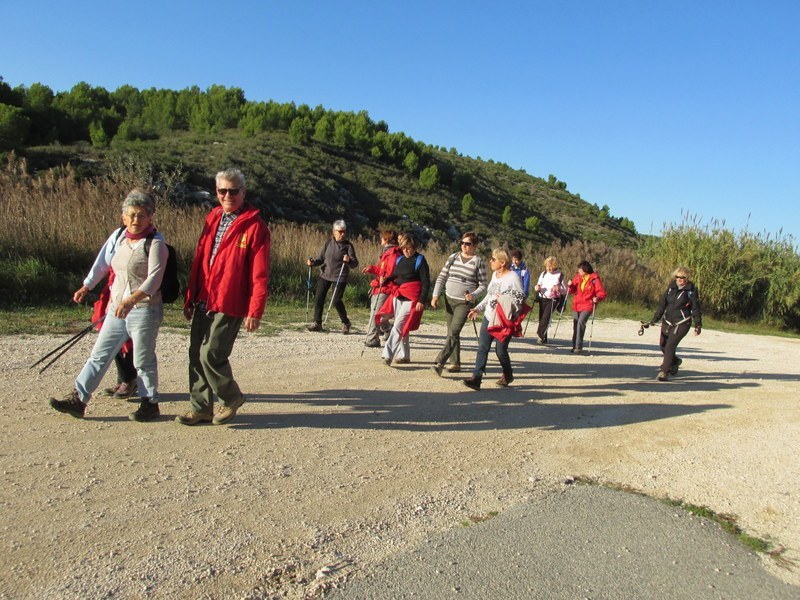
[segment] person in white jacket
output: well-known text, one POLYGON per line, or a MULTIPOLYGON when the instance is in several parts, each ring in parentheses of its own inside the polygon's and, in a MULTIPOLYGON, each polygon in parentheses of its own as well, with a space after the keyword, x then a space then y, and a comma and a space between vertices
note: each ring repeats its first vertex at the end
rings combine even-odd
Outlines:
POLYGON ((559 268, 558 260, 553 256, 548 256, 544 261, 544 270, 540 275, 534 289, 537 293, 537 298, 539 302, 539 321, 537 333, 541 344, 548 344, 548 330, 554 313, 563 300, 567 290, 562 273, 559 268))

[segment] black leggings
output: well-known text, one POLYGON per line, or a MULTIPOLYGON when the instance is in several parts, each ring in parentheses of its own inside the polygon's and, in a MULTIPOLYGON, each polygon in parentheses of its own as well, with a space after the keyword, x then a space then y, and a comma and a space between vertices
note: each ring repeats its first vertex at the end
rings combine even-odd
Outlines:
POLYGON ((320 278, 317 282, 314 311, 314 323, 322 324, 323 313, 325 306, 325 301, 328 291, 331 286, 335 286, 332 299, 335 308, 343 324, 350 324, 345 306, 342 299, 347 283, 344 279, 338 283, 320 278))

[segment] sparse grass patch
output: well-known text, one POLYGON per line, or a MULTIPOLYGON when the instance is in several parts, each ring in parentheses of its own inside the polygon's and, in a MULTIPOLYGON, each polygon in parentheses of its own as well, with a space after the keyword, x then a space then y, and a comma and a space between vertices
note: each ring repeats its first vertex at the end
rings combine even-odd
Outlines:
MULTIPOLYGON (((722 529, 735 537, 739 542, 752 551, 768 555, 775 560, 777 564, 785 568, 798 566, 796 562, 783 556, 786 550, 784 546, 776 546, 772 542, 751 535, 743 531, 738 524, 734 515, 718 513, 707 507, 699 506, 680 500, 663 497, 658 499, 663 503, 686 511, 692 514, 709 520, 719 525, 722 529)), ((595 478, 584 476, 575 476, 573 482, 588 485, 600 485, 615 490, 647 497, 651 497, 643 491, 626 484, 610 482, 602 482, 595 478)))

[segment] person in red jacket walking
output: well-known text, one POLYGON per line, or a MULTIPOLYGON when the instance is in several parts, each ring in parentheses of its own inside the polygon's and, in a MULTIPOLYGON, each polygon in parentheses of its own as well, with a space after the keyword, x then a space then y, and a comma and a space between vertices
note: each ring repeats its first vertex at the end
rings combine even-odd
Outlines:
MULTIPOLYGON (((385 284, 385 280, 392 274, 398 258, 402 253, 398 245, 397 232, 386 228, 380 232, 382 252, 377 264, 364 267, 361 273, 376 275, 370 284, 372 288, 370 308, 373 316, 386 300, 390 292, 389 286, 385 284)), ((387 322, 380 325, 376 324, 374 318, 370 318, 367 331, 365 345, 376 348, 380 347, 380 337, 383 333, 387 338, 392 326, 387 322)))
POLYGON ((220 206, 213 209, 207 217, 199 239, 188 281, 183 315, 191 322, 189 357, 190 411, 175 418, 179 423, 191 426, 206 421, 220 426, 233 419, 245 398, 233 377, 229 357, 242 324, 248 332, 256 331, 260 326, 268 294, 271 238, 269 228, 257 209, 245 201, 246 192, 244 175, 237 169, 229 169, 216 174, 216 191, 220 206), (213 413, 215 395, 222 405, 213 413))
POLYGON ((606 292, 598 275, 594 272, 591 264, 587 261, 581 261, 577 267, 577 272, 568 286, 569 293, 573 298, 573 327, 572 348, 571 352, 581 354, 587 321, 594 311, 595 305, 606 297, 606 292))

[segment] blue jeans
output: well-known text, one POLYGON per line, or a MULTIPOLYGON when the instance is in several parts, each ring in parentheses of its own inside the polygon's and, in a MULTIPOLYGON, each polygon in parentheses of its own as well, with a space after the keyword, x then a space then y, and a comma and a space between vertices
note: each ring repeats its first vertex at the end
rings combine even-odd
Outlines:
POLYGON ((134 308, 124 320, 113 316, 116 308, 114 304, 110 304, 103 324, 89 358, 75 381, 76 388, 82 401, 87 402, 99 385, 112 362, 128 338, 132 338, 134 363, 137 373, 137 382, 140 396, 150 398, 153 403, 158 401, 158 382, 156 349, 156 340, 163 317, 163 304, 159 303, 152 306, 145 304, 134 308))
POLYGON ((493 340, 495 343, 495 353, 501 365, 503 374, 509 379, 512 375, 512 370, 508 347, 512 336, 509 335, 506 339, 502 341, 495 338, 488 333, 488 321, 485 317, 482 322, 479 337, 479 345, 477 350, 475 367, 472 374, 474 378, 481 379, 484 373, 488 359, 488 354, 493 340))

